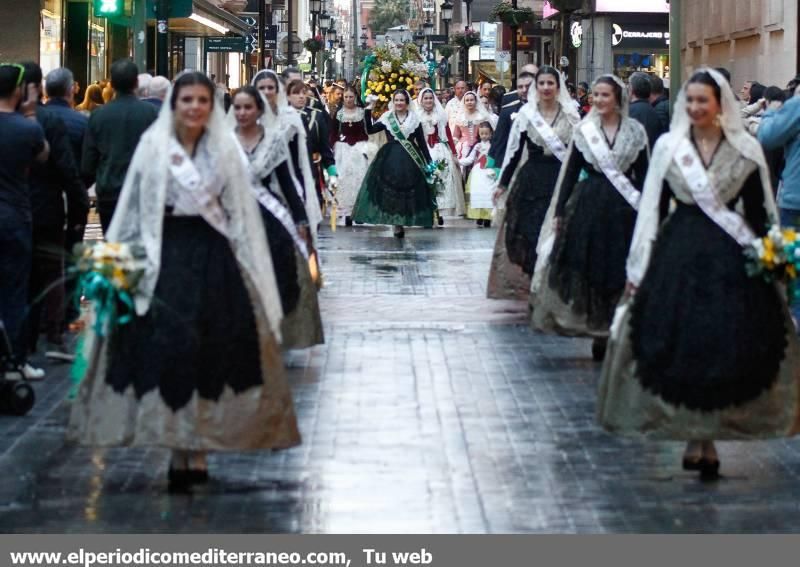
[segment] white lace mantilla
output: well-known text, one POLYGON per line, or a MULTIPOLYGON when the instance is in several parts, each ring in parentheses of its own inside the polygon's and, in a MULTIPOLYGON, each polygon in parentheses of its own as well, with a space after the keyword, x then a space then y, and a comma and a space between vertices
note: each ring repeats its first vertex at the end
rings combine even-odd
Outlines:
MULTIPOLYGON (((623 117, 613 146, 610 150, 616 164, 620 171, 624 173, 628 171, 636 160, 642 150, 647 147, 648 139, 644 127, 634 119, 623 117)), ((573 132, 573 142, 584 158, 597 172, 603 172, 591 150, 588 142, 584 136, 579 125, 573 132)), ((583 121, 593 120, 598 129, 602 133, 602 127, 599 115, 589 115, 583 121)))

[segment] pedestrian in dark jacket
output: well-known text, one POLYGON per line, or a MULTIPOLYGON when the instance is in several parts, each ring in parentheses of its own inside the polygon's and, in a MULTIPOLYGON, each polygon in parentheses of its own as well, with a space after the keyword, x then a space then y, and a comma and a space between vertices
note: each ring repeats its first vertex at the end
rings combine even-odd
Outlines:
POLYGON ((651 90, 651 94, 649 100, 659 120, 663 132, 668 132, 670 124, 670 107, 669 98, 665 92, 663 79, 657 76, 650 76, 651 90))
POLYGON ((637 72, 631 75, 629 81, 630 105, 629 115, 641 123, 646 129, 651 150, 660 135, 665 132, 659 119, 649 101, 651 93, 651 85, 649 77, 645 73, 637 72))
MULTIPOLYGON (((46 107, 64 121, 76 164, 79 170, 82 159, 83 143, 88 125, 88 117, 72 108, 71 102, 74 95, 74 77, 71 71, 65 68, 57 68, 47 74, 45 81, 45 89, 48 99, 46 107)), ((71 254, 75 245, 83 241, 88 209, 80 207, 71 208, 64 240, 64 248, 67 255, 65 261, 64 268, 67 272, 72 265, 71 254)), ((79 318, 80 312, 76 301, 71 300, 75 295, 76 281, 72 278, 66 278, 64 289, 66 303, 64 317, 65 326, 79 318)))
POLYGON ((111 84, 117 96, 109 103, 99 108, 90 116, 88 128, 84 143, 82 162, 82 171, 85 177, 94 180, 96 184, 97 208, 104 233, 108 229, 131 159, 142 134, 156 119, 157 111, 154 106, 138 99, 134 94, 137 86, 138 68, 130 59, 115 61, 111 68, 111 84))
POLYGON ((39 103, 36 108, 36 117, 43 130, 50 149, 49 159, 45 163, 33 165, 30 173, 31 205, 33 225, 33 256, 29 290, 31 309, 28 319, 27 334, 29 352, 35 352, 40 329, 40 321, 44 308, 47 357, 69 362, 73 358, 67 351, 62 334, 63 330, 65 299, 64 274, 65 240, 65 222, 70 231, 82 231, 85 224, 89 205, 87 192, 81 180, 66 123, 53 108, 41 104, 42 84, 42 71, 37 63, 25 63, 25 82, 34 86, 39 103))

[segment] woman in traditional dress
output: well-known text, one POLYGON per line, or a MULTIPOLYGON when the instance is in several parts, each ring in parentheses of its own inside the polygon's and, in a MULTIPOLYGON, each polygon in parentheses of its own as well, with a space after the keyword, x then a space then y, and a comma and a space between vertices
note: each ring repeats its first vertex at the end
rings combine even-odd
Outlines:
POLYGON ((433 161, 444 161, 445 168, 441 176, 443 180, 443 189, 437 196, 438 214, 438 221, 440 226, 444 224, 443 215, 454 216, 462 216, 466 214, 460 168, 454 158, 455 146, 450 132, 446 113, 431 88, 423 88, 417 96, 418 112, 430 155, 433 161))
POLYGON ((289 105, 285 90, 276 73, 270 70, 262 70, 256 74, 252 81, 252 85, 256 87, 264 96, 268 102, 271 112, 263 114, 262 121, 268 121, 263 125, 269 129, 276 129, 283 132, 289 146, 294 173, 303 191, 302 197, 305 205, 314 247, 317 247, 317 229, 322 219, 321 208, 317 195, 312 168, 307 149, 307 138, 305 126, 299 113, 289 105))
POLYGON ((348 85, 343 95, 343 106, 333 118, 330 134, 330 142, 334 149, 335 160, 338 165, 339 181, 336 195, 338 216, 344 220, 346 226, 352 226, 352 212, 358 193, 371 161, 377 150, 369 140, 369 131, 372 121, 371 114, 362 107, 357 105, 358 93, 354 87, 348 85))
POLYGON ((612 75, 602 75, 593 86, 595 104, 592 111, 574 130, 572 142, 563 163, 544 229, 555 232, 554 241, 543 233, 539 239, 540 250, 532 285, 533 325, 540 330, 574 336, 587 336, 595 338, 592 350, 595 360, 602 360, 613 312, 625 288, 625 263, 633 232, 640 193, 648 167, 648 149, 646 132, 641 124, 628 116, 627 90, 622 82, 612 75), (552 250, 548 255, 542 248, 553 241, 552 250), (586 172, 585 180, 580 174, 586 172))
MULTIPOLYGON (((491 122, 491 115, 485 108, 474 91, 464 93, 462 100, 463 110, 456 118, 453 132, 453 136, 456 142, 457 158, 461 160, 467 158, 474 146, 480 141, 478 129, 482 122, 491 122)), ((475 208, 470 203, 468 189, 466 193, 467 209, 467 218, 475 220, 478 227, 491 227, 492 208, 475 208)), ((467 180, 470 172, 470 166, 465 166, 462 170, 463 179, 467 180)))
POLYGON ((418 115, 410 109, 410 94, 404 90, 394 92, 389 108, 370 129, 370 133, 384 131, 388 142, 380 148, 363 181, 353 212, 354 222, 394 225, 394 237, 404 238, 404 226, 432 227, 436 205, 435 196, 428 182, 428 169, 431 159, 418 115))
POLYGON ((714 70, 700 69, 686 83, 676 103, 671 128, 656 144, 642 199, 627 267, 628 290, 616 316, 601 379, 597 419, 608 431, 621 434, 688 441, 682 467, 712 478, 720 468, 714 440, 731 439, 746 440, 786 436, 796 433, 798 414, 798 342, 786 305, 785 287, 747 273, 744 249, 779 221, 761 145, 744 130, 735 96, 724 78, 714 70))
POLYGON ((308 263, 308 247, 311 243, 306 213, 296 187, 298 183, 291 171, 288 146, 281 132, 264 128, 260 122, 265 112, 270 112, 264 99, 255 87, 247 86, 238 90, 233 99, 234 126, 237 138, 247 157, 254 176, 261 182, 253 185, 254 193, 260 205, 285 315, 282 325, 282 348, 287 349, 306 348, 324 342, 316 285, 312 280, 308 263))
MULTIPOLYGON (((526 276, 528 291, 536 262, 536 250, 541 229, 554 192, 560 169, 572 137, 573 128, 580 120, 559 72, 552 67, 542 66, 536 75, 534 91, 513 122, 504 161, 495 195, 496 202, 512 187, 505 202, 504 213, 495 247, 491 274, 505 269, 503 281, 513 285, 522 278, 509 269, 507 260, 519 267, 526 276)), ((495 290, 501 298, 504 290, 495 290)))
POLYGON ((279 346, 282 312, 280 298, 261 216, 250 188, 252 177, 233 133, 225 126, 222 108, 214 105, 214 85, 201 73, 189 72, 179 76, 155 123, 143 136, 129 168, 107 240, 141 246, 146 254, 146 266, 135 297, 136 316, 132 322, 117 326, 104 341, 88 325, 84 352, 98 362, 82 383, 72 409, 69 435, 85 444, 99 446, 162 446, 173 450, 168 476, 171 489, 183 489, 208 479, 205 452, 287 448, 300 443, 290 390, 285 377, 279 346), (90 356, 99 347, 99 357, 90 356))

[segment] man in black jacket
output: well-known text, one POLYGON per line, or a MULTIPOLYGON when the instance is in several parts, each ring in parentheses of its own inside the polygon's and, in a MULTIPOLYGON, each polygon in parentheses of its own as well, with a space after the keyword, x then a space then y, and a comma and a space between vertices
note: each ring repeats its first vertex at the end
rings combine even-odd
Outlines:
MULTIPOLYGON (((77 167, 79 168, 82 160, 83 142, 88 124, 88 117, 81 113, 74 110, 71 105, 74 89, 74 77, 71 71, 65 68, 57 68, 48 73, 45 79, 45 89, 48 99, 46 107, 64 121, 77 167)), ((68 224, 65 236, 65 250, 67 255, 66 270, 71 266, 70 255, 75 245, 82 242, 87 219, 81 208, 77 207, 70 211, 73 217, 68 224)), ((67 279, 65 283, 66 306, 65 311, 65 323, 69 324, 79 318, 80 312, 76 302, 72 300, 75 292, 76 284, 75 279, 67 279)))
POLYGON ((528 93, 530 88, 535 88, 533 84, 535 77, 533 74, 523 71, 519 76, 517 80, 517 98, 507 103, 502 107, 498 120, 497 127, 493 135, 489 152, 489 160, 488 167, 497 169, 502 166, 505 155, 506 148, 513 121, 522 107, 527 101, 528 93))
POLYGON ((663 79, 654 75, 650 76, 651 88, 650 103, 659 119, 663 132, 669 131, 670 123, 670 108, 669 99, 665 92, 664 87, 663 79))
MULTIPOLYGON (((33 166, 30 173, 31 203, 33 226, 33 256, 29 290, 31 309, 28 321, 28 345, 31 352, 35 352, 39 333, 42 308, 46 310, 45 326, 48 358, 71 361, 74 357, 67 353, 62 336, 64 317, 65 298, 64 277, 65 221, 70 231, 83 231, 89 206, 87 192, 81 180, 66 124, 56 111, 39 103, 36 109, 36 118, 43 130, 50 149, 49 159, 44 163, 33 166)), ((41 100, 42 70, 36 63, 25 63, 25 83, 34 86, 37 99, 41 100)))
POLYGON ((91 115, 84 144, 81 168, 84 176, 96 183, 97 206, 103 232, 108 230, 133 154, 144 131, 156 120, 157 111, 154 106, 138 99, 135 95, 138 79, 138 68, 130 59, 115 61, 111 68, 111 84, 116 94, 114 100, 99 108, 91 115))
POLYGON ((630 77, 629 82, 630 104, 630 117, 635 119, 641 123, 646 129, 651 150, 660 135, 665 132, 654 109, 650 104, 649 100, 651 92, 651 85, 649 77, 645 73, 635 72, 630 77))

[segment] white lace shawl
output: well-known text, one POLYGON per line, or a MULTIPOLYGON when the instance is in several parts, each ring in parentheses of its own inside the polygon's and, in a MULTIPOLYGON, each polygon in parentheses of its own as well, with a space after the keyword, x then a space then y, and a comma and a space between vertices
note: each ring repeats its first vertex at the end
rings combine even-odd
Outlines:
MULTIPOLYGON (((227 236, 252 301, 259 332, 263 339, 270 332, 280 341, 280 326, 283 314, 271 257, 258 204, 251 191, 251 174, 234 135, 224 124, 224 111, 218 103, 212 113, 206 128, 208 155, 218 173, 219 183, 225 184, 219 202, 228 219, 227 236)), ((149 310, 160 272, 163 225, 171 159, 169 147, 175 136, 173 112, 169 104, 165 103, 156 122, 144 133, 131 161, 112 222, 106 235, 108 241, 141 244, 146 252, 146 267, 135 298, 136 312, 142 316, 149 310)))
MULTIPOLYGON (((408 108, 408 113, 406 119, 402 124, 395 114, 395 117, 402 133, 406 139, 410 139, 420 124, 420 116, 410 108, 408 108)), ((390 104, 390 109, 385 112, 377 121, 386 126, 387 136, 394 136, 393 130, 389 120, 390 116, 394 114, 393 105, 390 104)))
POLYGON ((417 97, 417 111, 420 121, 423 125, 424 133, 426 136, 436 131, 439 138, 440 142, 448 142, 447 131, 448 120, 447 114, 435 94, 432 88, 426 87, 420 91, 417 97), (422 105, 422 101, 423 95, 427 92, 433 93, 434 99, 434 106, 431 112, 425 111, 422 105))
MULTIPOLYGON (((660 224, 660 205, 663 182, 674 161, 674 156, 680 143, 690 135, 691 123, 687 113, 686 96, 687 81, 679 94, 673 113, 670 132, 660 137, 654 148, 640 203, 632 244, 626 266, 628 280, 637 285, 641 282, 646 272, 660 224)), ((726 143, 736 150, 739 156, 727 159, 740 160, 745 163, 730 167, 733 172, 737 166, 743 174, 747 169, 746 164, 749 160, 757 165, 761 180, 764 206, 770 223, 778 224, 778 213, 771 187, 770 175, 762 149, 758 141, 745 131, 740 114, 740 107, 728 82, 715 69, 701 68, 695 72, 706 71, 720 87, 722 112, 720 119, 726 143)), ((729 201, 733 190, 741 188, 738 180, 722 178, 713 189, 719 193, 718 197, 724 201, 729 201)))
POLYGON ((306 130, 299 113, 293 108, 289 106, 284 87, 276 73, 271 70, 262 70, 255 75, 252 81, 252 86, 257 86, 258 82, 267 76, 273 78, 278 87, 275 111, 267 101, 265 110, 261 120, 265 128, 273 128, 283 133, 288 144, 297 136, 298 156, 301 173, 303 177, 303 186, 305 195, 300 195, 304 202, 314 246, 318 245, 318 227, 322 220, 322 215, 319 205, 310 162, 307 149, 308 148, 306 130))
POLYGON ((336 116, 337 121, 342 122, 361 122, 364 120, 365 114, 364 108, 356 106, 353 110, 349 110, 343 107, 337 111, 336 116))

